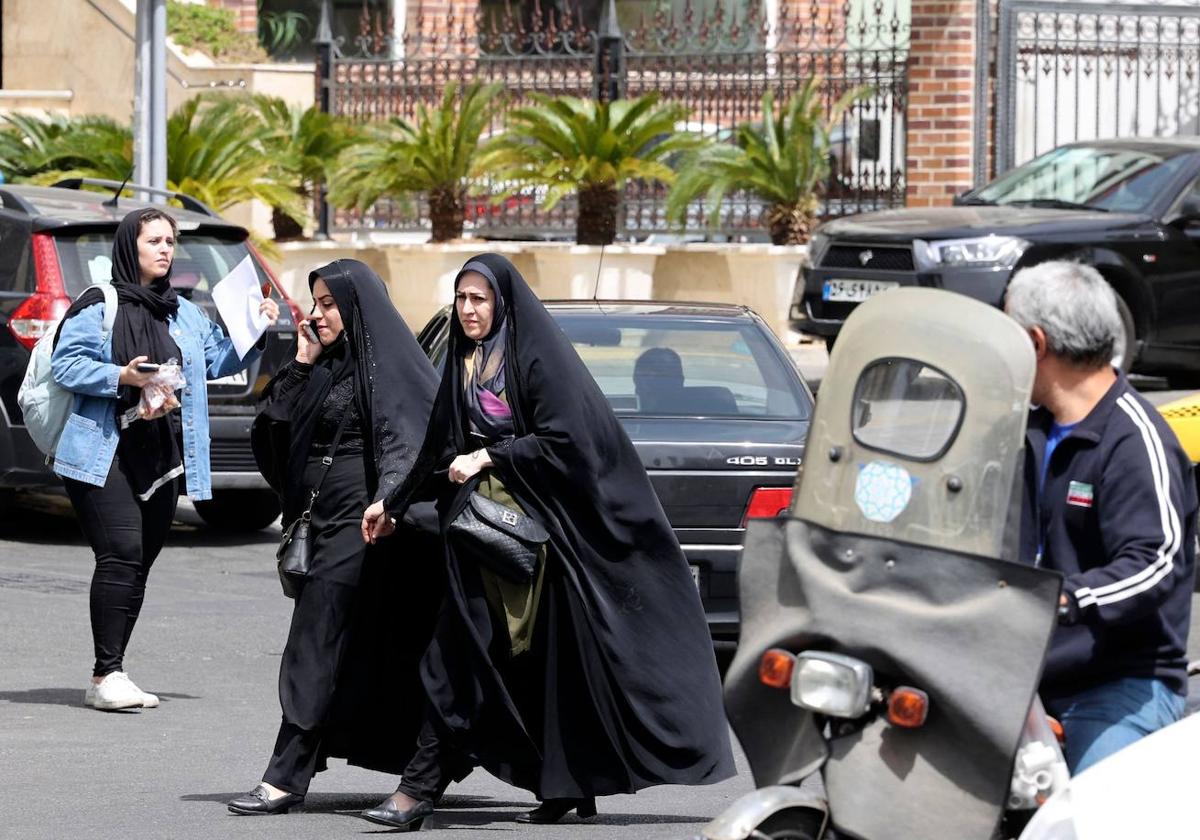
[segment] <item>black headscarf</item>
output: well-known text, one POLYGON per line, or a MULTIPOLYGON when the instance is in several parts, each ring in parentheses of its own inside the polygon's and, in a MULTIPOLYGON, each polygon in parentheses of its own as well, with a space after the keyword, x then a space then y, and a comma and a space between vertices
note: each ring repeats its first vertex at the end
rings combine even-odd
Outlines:
MULTIPOLYGON (((472 364, 469 371, 464 367, 466 408, 472 431, 489 441, 513 435, 511 411, 498 400, 506 387, 505 364, 505 346, 507 339, 507 310, 495 273, 486 263, 471 260, 462 269, 455 279, 455 290, 465 274, 472 272, 480 274, 487 280, 494 296, 493 319, 489 333, 481 340, 476 342, 466 341, 463 346, 463 354, 472 356, 472 364)), ((460 327, 457 317, 453 317, 454 323, 460 327)))
MULTIPOLYGON (((503 675, 509 666, 491 655, 493 623, 476 565, 458 558, 447 542, 449 602, 456 619, 440 628, 423 661, 423 676, 431 703, 460 746, 494 774, 543 798, 631 792, 656 783, 709 783, 732 775, 733 765, 711 639, 691 573, 635 448, 572 344, 511 263, 499 254, 482 254, 466 264, 484 266, 495 281, 503 313, 506 395, 512 414, 514 436, 487 447, 497 476, 523 509, 550 532, 535 638, 525 674, 551 683, 544 692, 532 684, 538 710, 525 716, 521 679, 503 675)), ((396 511, 437 482, 435 471, 451 457, 476 450, 460 358, 477 350, 455 317, 451 321, 447 363, 418 465, 387 502, 396 511)), ((443 529, 461 512, 476 482, 445 488, 440 510, 443 529)))
POLYGON ((347 376, 354 376, 356 401, 364 423, 363 434, 373 455, 375 499, 383 498, 407 476, 416 459, 437 386, 437 374, 388 296, 383 280, 365 264, 354 259, 339 259, 309 274, 310 291, 318 279, 324 280, 337 304, 343 325, 342 335, 318 356, 303 393, 293 405, 271 405, 271 397, 286 368, 263 391, 268 404, 263 413, 264 422, 255 424, 255 454, 264 473, 284 493, 285 513, 308 501, 299 497, 303 492, 303 474, 321 406, 332 387, 347 376))
MULTIPOLYGON (((112 335, 112 360, 122 367, 138 356, 146 356, 151 363, 182 362, 179 348, 171 336, 169 320, 179 309, 178 295, 170 283, 171 266, 165 274, 146 285, 142 284, 137 242, 145 217, 160 218, 166 215, 152 207, 128 212, 115 232, 112 253, 112 284, 116 289, 119 303, 112 335)), ((118 455, 136 494, 145 498, 165 481, 183 472, 176 430, 178 418, 170 415, 152 421, 132 420, 142 389, 121 385, 117 399, 118 421, 123 427, 120 433, 118 455)), ((78 298, 67 311, 64 322, 86 308, 104 301, 99 289, 90 289, 78 298)))

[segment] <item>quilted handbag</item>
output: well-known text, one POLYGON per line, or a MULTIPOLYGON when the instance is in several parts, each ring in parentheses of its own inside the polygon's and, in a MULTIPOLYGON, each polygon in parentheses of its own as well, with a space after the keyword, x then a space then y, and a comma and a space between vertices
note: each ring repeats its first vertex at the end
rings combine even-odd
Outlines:
POLYGON ((540 552, 549 535, 541 525, 522 512, 492 500, 477 492, 472 492, 464 509, 450 524, 447 535, 455 551, 479 563, 504 578, 517 583, 530 583, 537 572, 540 552))

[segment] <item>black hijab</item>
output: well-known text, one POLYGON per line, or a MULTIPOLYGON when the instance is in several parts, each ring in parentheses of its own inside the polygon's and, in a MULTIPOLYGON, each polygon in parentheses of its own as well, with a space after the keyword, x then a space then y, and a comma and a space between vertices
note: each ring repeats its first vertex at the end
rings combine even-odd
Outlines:
MULTIPOLYGON (((112 253, 112 284, 116 289, 119 303, 112 333, 112 362, 122 367, 138 356, 146 356, 151 363, 182 362, 180 351, 170 333, 169 319, 179 310, 179 299, 170 282, 171 266, 165 274, 146 285, 142 285, 137 240, 144 224, 157 219, 168 220, 174 234, 177 228, 173 220, 159 209, 145 208, 127 213, 115 232, 112 253)), ((178 418, 172 414, 152 421, 133 420, 142 389, 122 385, 118 390, 117 415, 121 427, 118 455, 137 495, 145 499, 164 482, 183 473, 176 430, 178 418)), ((99 289, 90 289, 78 298, 67 311, 64 322, 86 308, 104 300, 99 289)))
MULTIPOLYGON (((344 330, 336 341, 325 348, 315 362, 307 386, 293 405, 271 405, 271 397, 286 368, 264 390, 266 420, 275 422, 275 432, 267 433, 272 424, 256 424, 256 436, 268 435, 255 441, 256 456, 272 449, 272 458, 285 472, 275 484, 284 491, 285 510, 297 510, 296 505, 308 502, 297 497, 303 492, 302 479, 314 431, 322 405, 332 386, 347 377, 355 377, 355 398, 364 423, 363 433, 376 473, 372 478, 376 500, 387 495, 407 476, 416 459, 437 386, 437 374, 389 297, 383 281, 366 264, 354 259, 338 259, 309 274, 310 291, 318 279, 323 280, 337 303, 344 330)), ((271 467, 263 457, 258 458, 265 475, 271 467)))
MULTIPOLYGON (((481 341, 472 341, 463 334, 463 357, 452 356, 463 369, 462 374, 465 390, 466 409, 472 433, 476 434, 489 441, 513 436, 513 424, 510 411, 498 398, 506 389, 505 360, 505 347, 508 332, 506 316, 507 310, 496 275, 486 263, 477 260, 468 262, 460 271, 455 280, 455 290, 465 274, 472 272, 482 275, 492 290, 494 299, 492 324, 488 334, 481 341), (473 357, 469 371, 464 363, 467 356, 473 357)), ((457 316, 452 315, 453 323, 462 331, 457 316)))

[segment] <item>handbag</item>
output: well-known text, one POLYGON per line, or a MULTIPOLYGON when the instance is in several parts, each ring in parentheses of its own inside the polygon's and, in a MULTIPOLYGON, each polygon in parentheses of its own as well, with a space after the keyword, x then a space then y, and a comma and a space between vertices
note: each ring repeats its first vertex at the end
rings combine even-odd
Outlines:
POLYGON ((306 510, 284 530, 276 554, 278 574, 283 592, 289 599, 297 597, 310 571, 313 551, 311 528, 311 515, 316 498, 333 462, 333 455, 339 444, 349 415, 348 406, 343 412, 328 454, 322 458, 323 469, 314 487, 306 510))
POLYGON ((462 553, 505 579, 518 583, 530 583, 538 570, 540 553, 543 545, 549 538, 548 532, 537 522, 522 512, 490 499, 474 490, 470 495, 467 504, 449 525, 447 535, 457 553, 462 553))

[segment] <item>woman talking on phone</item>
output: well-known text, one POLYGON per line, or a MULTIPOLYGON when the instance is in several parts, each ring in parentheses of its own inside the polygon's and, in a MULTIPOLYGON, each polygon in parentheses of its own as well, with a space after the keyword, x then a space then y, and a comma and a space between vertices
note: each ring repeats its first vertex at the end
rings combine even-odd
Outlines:
POLYGON ((437 386, 436 373, 392 303, 382 280, 360 260, 340 259, 313 271, 308 278, 316 314, 301 325, 295 357, 268 385, 253 431, 254 454, 263 474, 282 497, 284 526, 308 516, 309 567, 299 586, 280 665, 279 692, 282 717, 269 763, 258 786, 228 802, 229 811, 241 815, 284 814, 303 802, 313 776, 334 756, 373 770, 400 773, 415 750, 425 699, 416 666, 429 641, 444 585, 438 539, 405 527, 404 536, 373 545, 362 537, 360 525, 365 509, 403 482, 416 459, 437 386), (396 608, 396 593, 404 594, 404 606, 396 608))
MULTIPOLYGON (((103 326, 105 304, 98 288, 84 293, 68 310, 59 329, 51 366, 55 382, 75 395, 72 411, 60 437, 53 461, 97 561, 90 589, 90 612, 95 658, 92 678, 85 693, 85 705, 106 711, 157 707, 158 697, 140 690, 125 673, 123 658, 142 605, 149 570, 161 550, 172 522, 183 476, 187 494, 196 501, 211 498, 206 380, 236 373, 258 357, 255 349, 241 360, 223 331, 192 303, 179 297, 169 282, 179 228, 173 218, 160 209, 146 208, 128 213, 117 227, 112 252, 112 281, 119 302, 111 334, 105 337, 103 326), (157 365, 177 364, 185 383, 178 391, 162 385, 157 365), (156 401, 142 401, 143 389, 160 392, 156 401)), ((277 303, 267 298, 259 309, 273 324, 278 316, 277 303)))

